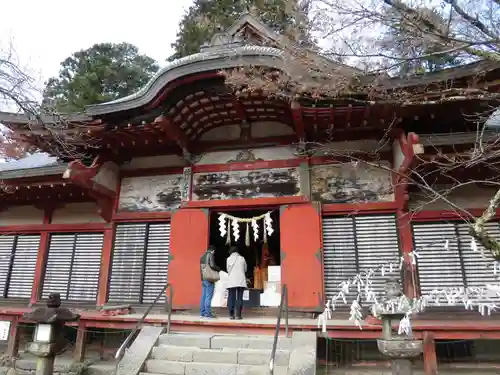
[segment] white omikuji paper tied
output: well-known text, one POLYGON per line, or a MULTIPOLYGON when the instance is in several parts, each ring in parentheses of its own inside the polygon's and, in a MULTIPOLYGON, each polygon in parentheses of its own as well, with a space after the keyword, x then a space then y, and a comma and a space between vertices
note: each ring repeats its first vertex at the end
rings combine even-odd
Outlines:
MULTIPOLYGON (((383 302, 383 295, 378 295, 373 289, 373 283, 371 279, 374 275, 384 276, 395 268, 393 264, 389 263, 365 271, 339 284, 339 291, 326 303, 324 312, 318 318, 318 326, 326 330, 326 322, 331 316, 331 312, 335 310, 336 302, 341 301, 346 305, 348 300, 346 297, 350 292, 358 295, 350 307, 350 319, 361 329, 362 311, 359 301, 363 300, 372 303, 371 308, 373 315, 377 316, 377 311, 401 312, 406 315, 401 319, 398 331, 409 336, 412 332, 411 321, 411 315, 422 311, 429 306, 439 306, 443 304, 451 306, 463 305, 466 310, 476 310, 483 315, 489 315, 500 307, 500 284, 487 284, 482 287, 462 287, 435 289, 420 297, 412 299, 403 295, 396 301, 383 302)), ((419 248, 420 254, 415 251, 408 254, 408 258, 401 257, 399 266, 402 267, 402 262, 409 261, 414 266, 425 249, 419 248)), ((500 262, 493 262, 493 275, 500 274, 500 262)), ((445 240, 443 244, 443 250, 449 250, 449 240, 445 240)), ((477 244, 471 239, 471 250, 477 251, 477 244)), ((435 243, 430 245, 435 248, 435 243)))

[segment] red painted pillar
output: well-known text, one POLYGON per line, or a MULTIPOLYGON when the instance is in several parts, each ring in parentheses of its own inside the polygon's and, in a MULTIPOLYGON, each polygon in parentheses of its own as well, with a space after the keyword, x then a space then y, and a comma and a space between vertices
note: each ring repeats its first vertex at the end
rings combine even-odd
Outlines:
POLYGON ((415 297, 418 292, 418 288, 416 268, 411 262, 411 258, 407 255, 413 251, 413 236, 411 224, 411 216, 409 212, 397 211, 397 223, 400 239, 402 253, 405 257, 405 261, 403 271, 403 285, 406 296, 411 297, 415 297))
POLYGON ((173 289, 173 299, 172 301, 174 309, 189 309, 198 308, 201 295, 200 258, 207 248, 209 240, 209 211, 206 209, 189 209, 181 208, 172 215, 171 224, 170 257, 168 272, 168 280, 173 289))
POLYGON ((425 375, 436 375, 438 372, 437 358, 436 353, 435 342, 434 337, 432 333, 425 331, 423 337, 423 342, 424 350, 423 355, 424 367, 424 371, 425 375))
POLYGON ((300 203, 281 207, 280 212, 281 269, 282 277, 282 283, 287 285, 289 295, 289 308, 297 311, 324 311, 323 260, 321 242, 321 210, 319 204, 309 203, 300 203))
POLYGON ((114 223, 111 227, 106 229, 104 233, 103 246, 101 257, 100 273, 98 293, 97 298, 97 306, 101 306, 105 305, 107 299, 109 282, 109 276, 111 265, 113 244, 116 225, 114 223))
POLYGON ((15 316, 16 317, 12 317, 11 324, 8 341, 7 345, 6 356, 9 358, 16 358, 18 355, 19 344, 20 338, 20 330, 19 317, 15 316))
MULTIPOLYGON (((30 304, 35 304, 41 298, 41 294, 46 261, 47 260, 50 237, 50 232, 42 231, 40 237, 40 242, 36 261, 34 279, 33 278, 32 294, 30 300, 30 304)), ((50 224, 52 219, 52 215, 55 207, 48 207, 50 208, 45 208, 44 213, 43 224, 50 224)))

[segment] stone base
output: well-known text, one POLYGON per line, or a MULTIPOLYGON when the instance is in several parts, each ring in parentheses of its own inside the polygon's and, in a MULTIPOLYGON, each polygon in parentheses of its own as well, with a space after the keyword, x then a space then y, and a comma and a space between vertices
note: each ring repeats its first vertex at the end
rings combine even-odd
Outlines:
POLYGON ((391 364, 392 375, 410 375, 413 373, 412 364, 411 360, 407 359, 394 359, 391 364))
POLYGON ((419 340, 399 338, 395 338, 391 340, 383 340, 381 339, 377 340, 377 345, 380 352, 385 356, 392 359, 412 359, 418 357, 423 351, 423 341, 419 340))

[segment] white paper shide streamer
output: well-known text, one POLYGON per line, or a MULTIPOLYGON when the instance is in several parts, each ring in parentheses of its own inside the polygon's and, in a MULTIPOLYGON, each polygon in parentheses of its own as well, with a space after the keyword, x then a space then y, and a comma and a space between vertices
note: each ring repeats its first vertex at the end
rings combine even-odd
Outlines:
POLYGON ((225 237, 227 233, 226 222, 226 214, 221 214, 218 219, 219 225, 219 229, 220 235, 221 237, 225 237))
MULTIPOLYGON (((362 329, 363 320, 362 311, 359 301, 370 302, 373 316, 380 319, 380 314, 386 311, 392 313, 396 312, 406 314, 400 321, 398 331, 400 335, 412 335, 411 314, 423 311, 426 307, 447 305, 452 306, 463 305, 465 309, 478 311, 481 315, 489 315, 500 307, 500 284, 487 284, 482 287, 463 287, 436 289, 429 292, 425 295, 418 298, 409 298, 403 295, 396 300, 387 300, 384 295, 378 295, 373 289, 372 277, 376 275, 384 277, 406 264, 414 268, 424 250, 420 248, 399 259, 399 264, 382 264, 375 268, 364 271, 353 277, 339 284, 337 293, 326 304, 324 312, 318 318, 318 327, 322 328, 325 333, 327 329, 327 321, 332 317, 332 311, 335 311, 335 304, 339 302, 346 304, 353 299, 348 297, 349 293, 357 295, 350 307, 349 320, 353 321, 355 325, 362 329)), ((500 278, 500 262, 495 261, 492 265, 494 275, 500 278)), ((478 245, 473 238, 470 243, 471 250, 479 253, 478 245)), ((447 238, 442 245, 444 251, 450 251, 450 242, 447 238)), ((435 248, 435 243, 430 245, 435 248)))
POLYGON ((238 241, 240 237, 239 224, 240 223, 236 220, 232 220, 232 228, 233 236, 235 241, 238 241))
POLYGON ((257 220, 252 220, 252 227, 254 239, 255 243, 259 238, 259 228, 257 220))
POLYGON ((249 218, 241 218, 225 213, 220 213, 218 220, 219 232, 221 236, 227 238, 226 244, 230 246, 231 240, 231 236, 236 242, 241 238, 240 223, 245 224, 245 244, 248 248, 250 245, 250 239, 253 233, 253 241, 256 242, 260 239, 259 229, 260 231, 259 221, 262 220, 263 238, 265 243, 267 236, 271 236, 275 230, 272 228, 273 221, 271 217, 271 212, 267 212, 267 213, 257 216, 249 218))
POLYGON ((268 236, 271 236, 274 231, 274 230, 272 227, 272 225, 273 221, 271 217, 271 213, 269 212, 270 213, 266 213, 264 220, 265 224, 265 228, 267 232, 268 236))

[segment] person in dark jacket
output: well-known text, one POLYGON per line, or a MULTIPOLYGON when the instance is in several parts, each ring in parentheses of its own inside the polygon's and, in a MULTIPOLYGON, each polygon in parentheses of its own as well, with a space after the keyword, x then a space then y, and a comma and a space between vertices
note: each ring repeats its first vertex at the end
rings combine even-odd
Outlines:
POLYGON ((200 316, 208 318, 215 318, 215 316, 211 310, 211 302, 213 297, 214 291, 215 283, 218 279, 218 273, 220 269, 215 263, 214 255, 215 251, 215 247, 211 245, 203 255, 200 259, 200 269, 202 284, 202 291, 200 303, 200 316))

